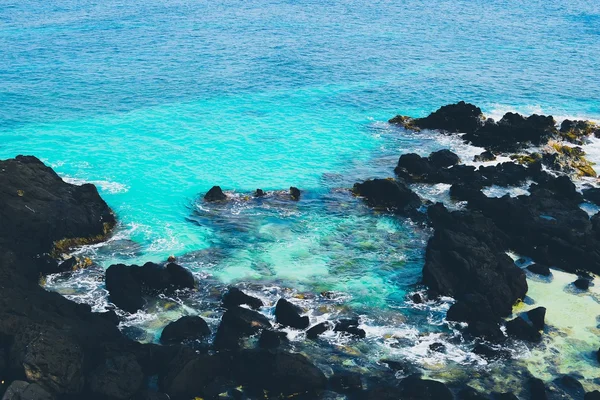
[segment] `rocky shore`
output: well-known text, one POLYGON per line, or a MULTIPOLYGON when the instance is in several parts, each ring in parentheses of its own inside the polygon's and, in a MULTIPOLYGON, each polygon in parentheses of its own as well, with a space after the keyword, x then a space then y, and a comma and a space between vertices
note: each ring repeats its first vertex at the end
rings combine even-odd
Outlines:
MULTIPOLYGON (((222 317, 214 333, 201 316, 186 316, 164 327, 159 344, 142 344, 126 338, 118 329, 119 317, 115 312, 93 313, 89 305, 77 304, 42 288, 38 281, 45 275, 85 267, 87 260, 60 257, 79 245, 100 242, 110 235, 117 219, 92 185, 69 185, 36 158, 20 156, 0 162, 0 375, 5 399, 283 399, 347 398, 352 399, 516 399, 512 393, 482 394, 458 382, 440 382, 422 378, 418 373, 396 380, 392 363, 389 375, 350 372, 342 365, 334 365, 331 372, 321 370, 303 354, 290 351, 284 327, 305 333, 306 340, 318 341, 321 334, 332 330, 359 341, 367 336, 356 317, 315 323, 288 298, 279 298, 274 309, 275 323, 263 314, 264 302, 232 286, 222 294, 222 317)), ((400 155, 394 176, 357 183, 351 190, 371 207, 432 227, 434 232, 427 245, 422 283, 428 291, 413 296, 415 303, 448 295, 456 300, 447 313, 447 320, 461 323, 465 340, 472 341, 475 351, 489 359, 505 357, 494 345, 509 340, 540 341, 545 330, 545 308, 539 307, 507 320, 513 313, 513 306, 527 295, 528 287, 525 272, 506 254, 510 250, 534 261, 529 270, 543 275, 552 267, 579 274, 574 286, 583 291, 590 285, 590 274, 600 274, 600 213, 590 218, 579 206, 584 201, 599 202, 597 189, 578 191, 570 178, 595 174, 580 147, 575 147, 600 130, 587 121, 565 121, 558 129, 553 117, 507 113, 498 123, 484 117, 479 108, 463 102, 443 107, 426 118, 395 117, 389 122, 413 130, 430 129, 449 135, 461 134, 462 140, 487 149, 476 162, 506 155, 514 161, 478 167, 464 164, 457 154, 445 149, 423 157, 413 153, 400 155), (416 183, 451 185, 450 196, 465 207, 453 212, 445 204, 424 202, 410 187, 416 183), (481 190, 491 186, 510 187, 530 183, 528 196, 491 198, 481 190)), ((105 271, 105 282, 111 304, 131 314, 145 307, 147 298, 196 290, 202 283, 173 259, 162 263, 147 263, 141 266, 112 265, 105 271)), ((575 377, 568 374, 550 383, 524 376, 522 398, 538 399, 579 398, 587 400, 600 399, 600 391, 586 393, 575 377)), ((302 201, 302 192, 296 187, 270 194, 258 189, 253 197, 276 196, 287 201, 302 201)), ((204 197, 205 202, 229 202, 228 195, 215 185, 204 197)))

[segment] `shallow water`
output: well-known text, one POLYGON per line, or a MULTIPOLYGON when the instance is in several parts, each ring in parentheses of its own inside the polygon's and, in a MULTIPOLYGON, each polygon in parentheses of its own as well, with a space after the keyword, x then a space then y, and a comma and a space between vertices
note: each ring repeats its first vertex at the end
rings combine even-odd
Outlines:
MULTIPOLYGON (((108 243, 80 250, 97 264, 94 268, 67 276, 49 278, 48 286, 76 300, 90 302, 98 309, 108 306, 101 280, 102 270, 114 262, 137 263, 163 260, 172 253, 202 281, 200 292, 160 300, 146 312, 126 317, 123 330, 143 341, 155 340, 165 323, 187 313, 201 313, 214 325, 220 316, 214 310, 224 286, 242 282, 271 305, 283 292, 310 310, 314 321, 346 314, 362 314, 368 341, 347 346, 343 337, 327 338, 345 361, 364 367, 388 356, 412 360, 440 379, 465 374, 458 364, 491 371, 495 368, 474 355, 442 318, 448 303, 416 305, 406 301, 406 294, 417 289, 428 231, 411 223, 370 211, 346 191, 359 179, 390 176, 400 153, 413 151, 423 155, 445 146, 456 150, 467 163, 480 151, 453 138, 425 132, 417 134, 389 126, 385 121, 398 113, 421 116, 448 102, 468 100, 482 107, 485 113, 497 119, 505 111, 552 113, 559 119, 576 116, 599 120, 600 4, 582 0, 531 1, 517 5, 506 1, 453 1, 363 2, 273 1, 229 2, 134 0, 97 3, 86 1, 0 3, 0 158, 36 154, 70 182, 93 182, 121 220, 115 236, 108 243), (299 203, 272 198, 258 201, 243 199, 258 187, 269 191, 286 190, 292 185, 304 190, 299 203), (199 195, 219 184, 237 200, 223 207, 203 205, 199 195), (446 355, 430 352, 427 347, 436 340, 446 343, 446 355), (321 291, 335 291, 335 299, 322 299, 321 291)), ((568 346, 561 369, 550 369, 545 350, 526 352, 525 362, 546 379, 571 365, 591 369, 576 362, 576 353, 587 351, 594 339, 581 333, 591 322, 583 318, 576 328, 581 341, 568 346)), ((414 190, 431 201, 449 201, 446 187, 421 185, 414 190)), ((554 286, 532 280, 530 298, 543 303, 554 286)), ((581 297, 562 290, 557 300, 578 305, 581 297)), ((600 162, 597 140, 587 147, 591 159, 600 162)), ((294 345, 317 356, 318 352, 298 338, 294 345)), ((585 302, 590 316, 600 314, 597 303, 585 302)), ((488 188, 488 195, 504 195, 505 188, 488 188)), ((559 327, 569 315, 550 316, 559 327)), ((526 187, 509 190, 512 195, 525 193, 526 187)))

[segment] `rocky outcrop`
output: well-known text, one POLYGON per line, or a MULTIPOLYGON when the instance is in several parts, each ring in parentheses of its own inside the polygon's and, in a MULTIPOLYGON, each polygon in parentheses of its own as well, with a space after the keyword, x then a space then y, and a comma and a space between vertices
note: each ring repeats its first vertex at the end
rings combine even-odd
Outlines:
POLYGON ((223 201, 227 199, 227 196, 223 192, 220 186, 213 186, 204 196, 204 200, 208 202, 210 202, 223 201))
POLYGON ((587 138, 592 135, 600 138, 600 127, 596 124, 589 121, 565 119, 561 124, 559 133, 561 138, 572 143, 580 145, 584 144, 587 138))
POLYGON ((480 108, 468 103, 461 102, 444 106, 432 113, 427 117, 414 119, 409 117, 399 116, 392 118, 389 122, 395 124, 400 124, 408 129, 417 130, 423 129, 440 130, 446 131, 452 133, 471 133, 477 130, 482 126, 485 119, 480 108))
POLYGON ((169 263, 166 267, 153 263, 149 262, 140 267, 136 265, 128 266, 121 264, 112 265, 107 269, 105 279, 110 301, 124 310, 132 313, 144 307, 144 295, 149 295, 165 291, 169 292, 180 289, 193 289, 195 286, 195 281, 193 275, 186 269, 174 263, 169 263))
POLYGON ((409 188, 402 182, 391 179, 375 179, 373 180, 368 180, 362 183, 356 183, 352 191, 357 195, 364 197, 368 205, 372 207, 390 210, 399 214, 410 215, 422 204, 420 198, 409 188))

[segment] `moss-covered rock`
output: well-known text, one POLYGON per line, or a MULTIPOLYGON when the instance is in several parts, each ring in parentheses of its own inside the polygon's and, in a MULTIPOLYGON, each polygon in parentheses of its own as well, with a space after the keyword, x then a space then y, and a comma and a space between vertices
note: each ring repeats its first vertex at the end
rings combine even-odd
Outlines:
POLYGON ((561 125, 559 133, 560 137, 567 141, 577 144, 584 144, 586 138, 592 135, 600 136, 600 126, 590 121, 576 120, 564 120, 561 125))

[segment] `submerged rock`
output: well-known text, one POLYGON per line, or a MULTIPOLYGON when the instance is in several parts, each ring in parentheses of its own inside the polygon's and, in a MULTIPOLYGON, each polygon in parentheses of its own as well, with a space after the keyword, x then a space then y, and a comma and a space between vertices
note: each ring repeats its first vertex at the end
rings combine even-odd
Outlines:
POLYGON ((401 214, 409 214, 421 206, 421 200, 417 195, 402 182, 391 179, 375 179, 373 180, 368 180, 362 183, 356 183, 354 186, 354 193, 365 198, 368 205, 372 207, 388 209, 401 214))
POLYGON ((309 316, 300 316, 301 309, 297 306, 282 298, 277 301, 275 312, 275 317, 277 322, 282 325, 291 327, 297 329, 306 329, 309 325, 309 316))
POLYGON ((227 199, 227 196, 223 192, 220 186, 213 186, 204 196, 204 200, 209 202, 222 201, 227 199))
POLYGON ((173 344, 196 340, 201 340, 207 338, 211 333, 210 329, 205 321, 200 316, 184 316, 176 321, 169 323, 163 330, 161 334, 160 341, 164 344, 173 344))

